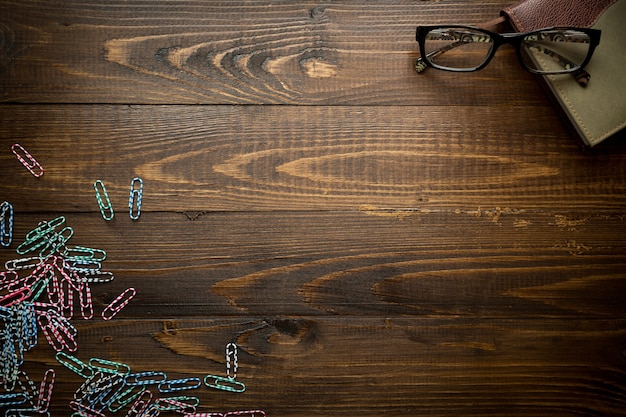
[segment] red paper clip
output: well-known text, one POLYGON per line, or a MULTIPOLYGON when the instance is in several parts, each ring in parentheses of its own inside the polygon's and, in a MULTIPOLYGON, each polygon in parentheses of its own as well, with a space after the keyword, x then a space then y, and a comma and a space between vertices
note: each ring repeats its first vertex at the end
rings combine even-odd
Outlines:
POLYGON ((17 143, 12 145, 12 152, 16 155, 17 159, 21 162, 24 167, 26 167, 31 174, 36 177, 41 177, 44 173, 44 169, 34 157, 19 144, 17 143))
POLYGON ((29 287, 23 287, 18 290, 10 293, 1 298, 0 299, 0 306, 5 307, 9 307, 22 301, 26 300, 31 295, 31 291, 29 287))
POLYGON ((123 292, 106 307, 105 308, 102 313, 102 318, 105 320, 110 320, 122 310, 136 294, 136 290, 132 287, 127 289, 123 292))
POLYGON ((53 390, 56 375, 54 369, 48 369, 44 375, 40 387, 37 405, 36 406, 37 411, 41 413, 46 413, 48 410, 53 390))

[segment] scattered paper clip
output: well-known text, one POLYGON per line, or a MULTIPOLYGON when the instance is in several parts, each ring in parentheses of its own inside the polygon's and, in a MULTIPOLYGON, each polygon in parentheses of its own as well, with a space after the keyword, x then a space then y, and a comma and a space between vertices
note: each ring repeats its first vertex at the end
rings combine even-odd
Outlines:
POLYGON ((99 208, 103 218, 108 221, 113 219, 114 215, 113 207, 112 206, 107 192, 103 182, 100 180, 96 180, 94 183, 94 188, 96 193, 96 197, 99 208))
POLYGON ((102 318, 105 320, 110 320, 122 310, 130 301, 136 294, 136 290, 132 287, 127 289, 123 292, 106 307, 102 312, 102 318))
POLYGON ((140 216, 141 212, 142 199, 143 189, 143 182, 141 178, 136 177, 131 180, 130 194, 129 199, 129 215, 132 220, 138 220, 140 216))
POLYGON ((36 159, 18 143, 12 144, 12 151, 16 156, 21 163, 34 177, 40 177, 45 173, 42 167, 36 159))
POLYGON ((13 219, 14 213, 13 206, 9 202, 5 201, 0 204, 0 244, 4 247, 8 247, 11 245, 13 236, 13 219))

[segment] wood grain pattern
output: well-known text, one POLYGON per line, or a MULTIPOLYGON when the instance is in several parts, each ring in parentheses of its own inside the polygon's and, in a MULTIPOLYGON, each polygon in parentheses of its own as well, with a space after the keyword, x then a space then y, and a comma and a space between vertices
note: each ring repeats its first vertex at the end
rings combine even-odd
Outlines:
MULTIPOLYGON (((7 181, 0 184, 0 192, 11 193, 19 211, 95 211, 93 184, 96 179, 104 180, 115 206, 126 205, 131 177, 141 176, 145 184, 144 211, 318 210, 414 211, 427 210, 529 210, 567 202, 567 209, 616 209, 625 207, 624 144, 610 148, 612 153, 591 157, 581 154, 549 106, 525 108, 522 117, 518 107, 350 107, 312 107, 303 112, 300 107, 289 107, 103 106, 6 106, 1 117, 0 133, 7 148, 14 140, 25 145, 49 171, 39 181, 24 170, 18 170, 20 187, 7 181)), ((0 155, 0 170, 5 176, 21 167, 11 152, 0 155)))
POLYGON ((358 1, 340 2, 180 2, 59 2, 18 0, 0 4, 1 27, 4 35, 3 83, 0 96, 3 101, 69 103, 149 103, 266 104, 393 104, 405 105, 434 104, 539 104, 543 99, 525 93, 528 89, 539 90, 535 80, 518 67, 511 50, 504 51, 493 67, 479 74, 467 74, 462 84, 448 74, 432 72, 422 77, 416 76, 413 66, 417 53, 415 26, 420 23, 453 22, 479 23, 497 16, 503 2, 446 2, 404 1, 375 4, 358 1), (512 76, 519 81, 510 83, 512 76))
MULTIPOLYGON (((225 374, 224 348, 229 341, 239 344, 239 380, 247 385, 240 395, 202 388, 188 393, 200 397, 202 413, 263 408, 269 416, 518 416, 522 417, 625 416, 626 404, 626 142, 609 142, 586 154, 580 151, 531 75, 520 69, 511 48, 503 48, 485 71, 462 75, 431 71, 417 76, 412 67, 418 51, 413 32, 417 23, 480 23, 491 19, 511 1, 304 1, 76 1, 6 0, 0 3, 0 199, 15 206, 14 244, 0 250, 0 264, 17 257, 15 248, 39 221, 63 215, 75 232, 71 244, 104 249, 109 254, 102 268, 115 274, 114 282, 92 285, 95 319, 75 319, 79 359, 101 358, 126 363, 135 371, 164 371, 171 378, 225 374), (127 213, 130 180, 141 176, 145 185, 141 219, 133 223, 127 213), (30 151, 46 169, 43 178, 33 178, 9 150, 16 141, 30 151), (93 187, 96 178, 105 182, 116 213, 113 222, 104 222, 97 208, 93 187), (105 306, 131 285, 138 294, 111 322, 98 318, 105 306)), ((58 373, 50 411, 53 417, 70 415, 69 403, 83 379, 59 364, 42 334, 37 348, 27 352, 24 370, 37 382, 50 367, 58 373)))

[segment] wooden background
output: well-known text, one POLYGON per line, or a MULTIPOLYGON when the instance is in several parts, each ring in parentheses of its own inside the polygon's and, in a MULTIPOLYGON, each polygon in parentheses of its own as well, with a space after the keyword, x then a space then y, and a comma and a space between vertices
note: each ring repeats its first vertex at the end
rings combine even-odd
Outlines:
MULTIPOLYGON (((626 416, 626 142, 610 142, 589 153, 581 152, 532 76, 521 69, 511 48, 503 48, 487 68, 474 74, 414 73, 416 24, 478 23, 494 18, 510 1, 285 1, 1 0, 0 5, 0 198, 15 207, 14 245, 0 251, 0 262, 18 257, 14 249, 37 223, 63 214, 76 232, 69 243, 104 249, 109 255, 102 268, 116 274, 113 283, 92 285, 96 319, 76 320, 79 359, 102 358, 129 364, 134 371, 164 371, 172 378, 225 373, 224 347, 229 341, 239 344, 239 378, 248 388, 242 395, 201 388, 188 394, 201 398, 200 412, 262 409, 270 416, 626 416), (110 323, 97 317, 106 304, 127 287, 136 287, 137 297, 110 323), (46 173, 38 180, 21 167, 9 148, 18 141, 43 164, 46 173), (139 175, 145 184, 141 219, 131 222, 127 209, 130 180, 139 175), (99 214, 92 185, 97 178, 105 182, 117 215, 106 223, 99 214)), ((28 352, 24 369, 37 382, 50 366, 58 373, 51 408, 52 416, 70 415, 69 401, 83 379, 58 364, 42 335, 38 347, 28 352)))

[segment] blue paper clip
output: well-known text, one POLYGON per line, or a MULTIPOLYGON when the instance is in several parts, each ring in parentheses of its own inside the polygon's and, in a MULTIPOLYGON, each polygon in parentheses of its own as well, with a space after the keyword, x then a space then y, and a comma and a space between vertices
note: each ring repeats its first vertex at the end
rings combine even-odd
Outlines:
POLYGON ((125 376, 125 384, 130 386, 141 385, 156 385, 163 382, 167 380, 166 373, 160 372, 146 371, 148 372, 141 372, 137 373, 129 374, 125 376))
POLYGON ((166 380, 159 383, 158 388, 159 392, 164 393, 168 393, 177 391, 195 389, 201 386, 202 382, 200 378, 192 377, 187 378, 170 380, 166 380))
POLYGON ((140 216, 141 212, 142 199, 143 189, 143 182, 141 178, 136 177, 131 180, 130 194, 129 199, 129 215, 132 220, 138 220, 140 216))
POLYGON ((113 207, 112 206, 107 192, 103 182, 100 180, 96 180, 94 183, 94 187, 99 208, 103 218, 108 221, 113 219, 114 215, 113 207))
POLYGON ((0 244, 4 247, 8 247, 11 245, 13 236, 13 206, 9 202, 5 201, 0 205, 0 244))

